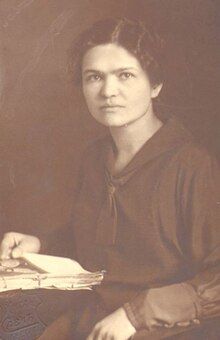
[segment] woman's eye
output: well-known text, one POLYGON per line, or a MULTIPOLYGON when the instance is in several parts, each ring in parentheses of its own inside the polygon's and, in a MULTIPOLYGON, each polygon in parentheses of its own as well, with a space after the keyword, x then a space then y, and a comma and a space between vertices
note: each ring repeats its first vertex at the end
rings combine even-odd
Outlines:
POLYGON ((130 78, 133 78, 134 76, 132 73, 128 72, 124 72, 120 74, 120 78, 123 80, 126 80, 130 78))
POLYGON ((91 74, 93 75, 90 75, 86 77, 86 81, 90 82, 94 82, 102 80, 101 79, 100 75, 96 74, 91 74))

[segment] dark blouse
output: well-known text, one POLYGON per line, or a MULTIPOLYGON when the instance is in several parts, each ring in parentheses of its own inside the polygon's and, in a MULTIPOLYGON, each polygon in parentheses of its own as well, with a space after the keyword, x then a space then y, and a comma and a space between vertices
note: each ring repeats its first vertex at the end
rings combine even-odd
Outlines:
POLYGON ((116 176, 112 176, 106 168, 105 155, 112 142, 110 137, 98 140, 87 150, 80 173, 79 188, 76 202, 74 207, 72 227, 76 247, 77 259, 83 267, 91 271, 106 269, 105 281, 96 290, 110 312, 123 305, 130 320, 136 328, 147 327, 147 296, 150 288, 166 287, 174 304, 178 293, 181 309, 188 303, 194 312, 192 317, 199 318, 220 314, 220 274, 219 269, 220 249, 220 173, 217 162, 203 149, 195 145, 189 133, 173 117, 149 139, 126 167, 116 176))

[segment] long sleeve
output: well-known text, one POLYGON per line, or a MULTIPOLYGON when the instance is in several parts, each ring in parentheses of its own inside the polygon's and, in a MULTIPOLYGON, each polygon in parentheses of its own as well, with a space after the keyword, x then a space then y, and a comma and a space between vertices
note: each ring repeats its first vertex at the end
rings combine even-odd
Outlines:
POLYGON ((190 176, 186 176, 185 183, 182 183, 180 194, 181 206, 181 213, 185 227, 180 236, 188 262, 193 263, 193 270, 194 274, 188 281, 173 284, 166 286, 144 290, 131 301, 124 305, 128 317, 136 329, 146 328, 150 329, 155 326, 164 324, 173 326, 179 322, 192 321, 198 322, 214 316, 220 315, 220 173, 219 166, 215 160, 205 153, 202 158, 199 154, 199 161, 190 173, 190 176))
POLYGON ((192 231, 191 238, 191 255, 196 265, 196 275, 191 279, 187 281, 195 290, 199 297, 200 305, 200 309, 199 318, 208 318, 216 315, 220 315, 220 173, 219 164, 211 159, 204 159, 203 163, 194 179, 194 187, 192 191, 192 202, 188 220, 191 221, 191 227, 192 231))

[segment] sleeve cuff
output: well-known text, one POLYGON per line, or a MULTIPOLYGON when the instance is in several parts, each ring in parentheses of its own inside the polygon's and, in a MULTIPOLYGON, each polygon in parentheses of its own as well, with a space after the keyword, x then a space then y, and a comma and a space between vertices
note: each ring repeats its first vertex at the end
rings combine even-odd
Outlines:
POLYGON ((197 293, 193 287, 193 286, 188 283, 184 282, 180 284, 185 290, 190 298, 195 310, 195 319, 193 320, 196 320, 200 318, 202 314, 202 310, 198 294, 197 293))
POLYGON ((136 330, 146 328, 150 330, 156 326, 161 326, 167 323, 166 319, 163 320, 163 307, 166 312, 165 314, 170 316, 171 324, 176 324, 179 322, 187 321, 194 322, 199 321, 199 319, 202 314, 201 306, 199 297, 192 285, 185 283, 180 283, 144 291, 139 294, 131 301, 124 304, 124 309, 129 320, 136 330), (160 303, 164 296, 167 297, 167 304, 164 305, 160 303), (173 312, 176 308, 177 313, 173 312))
POLYGON ((125 303, 123 307, 128 318, 133 327, 134 327, 137 331, 140 327, 139 323, 136 317, 130 304, 129 303, 125 303))

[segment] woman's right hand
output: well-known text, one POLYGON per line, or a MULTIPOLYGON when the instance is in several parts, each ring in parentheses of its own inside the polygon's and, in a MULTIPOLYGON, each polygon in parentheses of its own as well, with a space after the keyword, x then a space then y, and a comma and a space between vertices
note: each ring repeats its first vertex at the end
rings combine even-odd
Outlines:
POLYGON ((35 236, 20 233, 14 232, 9 232, 4 234, 3 239, 0 246, 0 259, 18 258, 22 256, 24 252, 29 252, 38 253, 40 249, 41 244, 39 239, 35 236))

